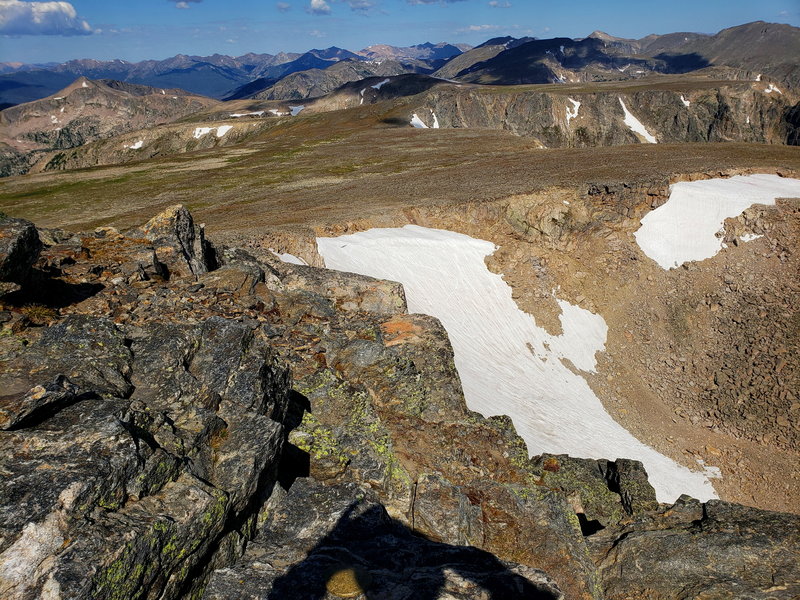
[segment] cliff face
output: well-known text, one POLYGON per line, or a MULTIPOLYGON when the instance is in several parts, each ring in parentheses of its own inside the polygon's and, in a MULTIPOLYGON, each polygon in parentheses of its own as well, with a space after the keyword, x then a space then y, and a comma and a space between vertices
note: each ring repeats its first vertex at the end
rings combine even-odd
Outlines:
POLYGON ((706 89, 666 89, 603 91, 591 93, 577 89, 574 93, 476 89, 451 87, 438 87, 415 101, 413 109, 428 126, 432 126, 431 112, 435 113, 440 127, 508 129, 518 135, 535 138, 543 147, 588 147, 618 145, 648 141, 641 128, 660 143, 713 142, 738 141, 761 143, 794 144, 797 138, 796 99, 776 92, 766 92, 768 85, 745 83, 706 89), (640 129, 626 124, 626 111, 642 124, 640 129))
POLYGON ((506 417, 483 418, 466 409, 447 334, 434 318, 408 314, 399 284, 279 262, 274 257, 212 246, 184 208, 177 206, 124 235, 108 227, 83 236, 43 229, 13 218, 0 222, 0 274, 5 281, 0 342, 0 441, 3 473, 0 513, 0 590, 5 598, 300 598, 393 596, 399 598, 601 598, 671 598, 688 587, 705 597, 791 598, 797 591, 798 517, 713 501, 705 505, 682 498, 674 507, 659 506, 640 463, 529 455, 506 417), (672 555, 669 574, 653 569, 624 576, 640 560, 637 549, 653 557, 672 555), (767 557, 770 570, 743 568, 767 557))

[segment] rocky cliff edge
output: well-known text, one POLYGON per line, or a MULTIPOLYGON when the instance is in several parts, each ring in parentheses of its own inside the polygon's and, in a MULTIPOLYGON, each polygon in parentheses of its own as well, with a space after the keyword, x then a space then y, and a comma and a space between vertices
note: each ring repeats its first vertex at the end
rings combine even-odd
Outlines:
POLYGON ((448 338, 439 321, 425 315, 408 315, 400 284, 282 262, 211 244, 185 208, 176 206, 128 233, 106 228, 82 235, 38 229, 21 218, 0 220, 0 471, 0 596, 7 598, 601 598, 792 598, 800 591, 798 517, 716 501, 703 504, 683 496, 674 506, 659 505, 640 463, 545 456, 531 458, 506 417, 484 418, 466 409, 448 338))

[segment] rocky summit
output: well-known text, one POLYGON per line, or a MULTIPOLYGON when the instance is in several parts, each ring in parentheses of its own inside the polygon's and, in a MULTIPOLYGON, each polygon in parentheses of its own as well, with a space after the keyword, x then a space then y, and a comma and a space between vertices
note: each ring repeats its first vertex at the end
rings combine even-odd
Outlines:
POLYGON ((104 227, 84 234, 41 228, 21 219, 1 218, 0 236, 0 597, 10 599, 329 599, 333 598, 442 599, 788 599, 800 596, 800 517, 713 500, 704 504, 684 495, 672 506, 659 504, 641 463, 630 460, 592 460, 553 455, 531 457, 507 417, 484 418, 466 408, 449 338, 436 318, 408 314, 403 289, 398 283, 282 262, 268 252, 253 254, 211 242, 183 206, 175 206, 129 232, 104 227))

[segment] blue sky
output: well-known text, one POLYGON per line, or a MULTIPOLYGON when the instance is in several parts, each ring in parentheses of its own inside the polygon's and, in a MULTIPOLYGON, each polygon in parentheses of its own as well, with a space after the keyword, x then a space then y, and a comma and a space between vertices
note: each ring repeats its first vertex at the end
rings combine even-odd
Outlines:
POLYGON ((81 58, 137 60, 166 58, 179 53, 203 55, 218 53, 236 56, 249 52, 270 53, 336 46, 357 50, 378 43, 404 46, 429 41, 461 42, 476 45, 494 36, 582 37, 597 29, 622 37, 641 37, 650 33, 685 31, 712 33, 726 27, 757 20, 800 25, 800 2, 793 0, 675 0, 660 2, 617 0, 568 1, 508 0, 183 0, 74 0, 70 2, 32 2, 20 0, 0 0, 0 61, 43 62, 81 58))

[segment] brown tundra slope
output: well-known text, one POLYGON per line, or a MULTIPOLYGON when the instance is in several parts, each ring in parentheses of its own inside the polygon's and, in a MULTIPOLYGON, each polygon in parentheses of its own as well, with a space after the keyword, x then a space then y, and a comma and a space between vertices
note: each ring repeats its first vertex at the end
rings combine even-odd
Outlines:
POLYGON ((6 163, 1 174, 6 175, 22 172, 23 165, 31 163, 40 152, 72 148, 94 141, 175 121, 187 115, 218 104, 216 100, 190 94, 182 90, 153 88, 146 86, 110 81, 94 81, 81 77, 66 88, 47 98, 14 106, 0 112, 0 144, 6 163))

